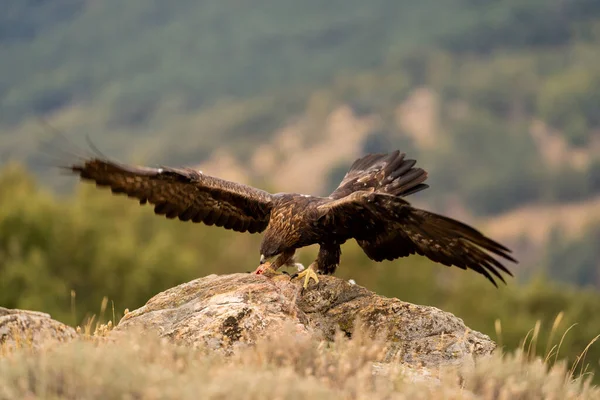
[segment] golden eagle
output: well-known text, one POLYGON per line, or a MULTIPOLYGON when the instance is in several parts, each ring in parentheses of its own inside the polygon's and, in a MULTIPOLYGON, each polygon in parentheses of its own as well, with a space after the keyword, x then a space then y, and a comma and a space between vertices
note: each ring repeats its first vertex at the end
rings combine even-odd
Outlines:
POLYGON ((318 283, 317 273, 333 274, 340 262, 341 244, 354 238, 369 258, 377 262, 418 254, 445 265, 474 270, 483 275, 496 286, 495 277, 505 282, 499 270, 512 276, 510 271, 489 253, 514 262, 509 249, 485 236, 471 227, 450 218, 412 207, 403 197, 427 188, 427 174, 423 169, 414 167, 416 160, 405 159, 405 154, 395 151, 391 153, 369 154, 355 161, 337 188, 327 198, 293 193, 272 194, 256 188, 206 175, 192 168, 154 168, 130 166, 96 157, 86 159, 67 168, 84 179, 94 181, 99 186, 109 187, 113 193, 122 193, 139 200, 140 204, 154 204, 154 213, 168 217, 250 233, 265 232, 260 248, 260 265, 255 273, 260 274, 270 270, 275 271, 285 265, 295 265, 293 259, 296 249, 313 244, 321 245, 317 259, 298 275, 305 278, 304 289, 312 278, 318 283))

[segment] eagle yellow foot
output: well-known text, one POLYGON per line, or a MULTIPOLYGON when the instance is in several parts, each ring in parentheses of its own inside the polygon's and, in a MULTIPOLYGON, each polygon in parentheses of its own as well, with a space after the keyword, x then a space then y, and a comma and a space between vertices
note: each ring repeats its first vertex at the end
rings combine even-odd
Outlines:
POLYGON ((315 285, 319 283, 318 275, 311 265, 309 267, 302 271, 292 277, 292 279, 295 277, 300 278, 304 278, 304 282, 303 287, 304 290, 307 289, 311 278, 315 281, 315 285))

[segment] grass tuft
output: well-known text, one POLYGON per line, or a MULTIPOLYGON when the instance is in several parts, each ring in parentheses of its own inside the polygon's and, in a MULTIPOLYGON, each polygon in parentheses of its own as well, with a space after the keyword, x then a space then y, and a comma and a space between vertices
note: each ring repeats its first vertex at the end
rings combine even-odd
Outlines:
MULTIPOLYGON (((339 332, 333 342, 321 341, 298 331, 296 326, 289 325, 275 335, 263 338, 254 345, 238 345, 228 354, 201 346, 194 348, 179 346, 148 333, 132 332, 116 336, 110 341, 104 340, 114 325, 111 321, 102 325, 93 317, 80 330, 79 338, 69 343, 46 347, 38 351, 15 350, 0 357, 0 400, 19 398, 86 399, 120 398, 150 399, 167 398, 190 399, 260 399, 264 398, 291 399, 364 399, 375 398, 398 399, 506 399, 589 399, 600 398, 600 390, 591 385, 589 374, 574 375, 577 365, 568 370, 566 362, 548 362, 561 345, 552 346, 544 358, 534 355, 539 326, 531 331, 531 340, 516 352, 507 354, 499 352, 462 367, 447 367, 438 369, 408 368, 398 363, 383 363, 385 344, 357 326, 351 339, 339 332)), ((580 357, 582 364, 586 353, 597 337, 585 348, 580 357)))

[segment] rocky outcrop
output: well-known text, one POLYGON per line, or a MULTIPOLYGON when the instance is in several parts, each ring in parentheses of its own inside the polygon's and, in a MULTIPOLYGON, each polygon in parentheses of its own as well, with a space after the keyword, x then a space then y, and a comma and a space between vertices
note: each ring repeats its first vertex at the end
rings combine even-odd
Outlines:
POLYGON ((37 348, 47 345, 51 345, 57 342, 66 342, 76 337, 77 335, 74 329, 51 318, 49 314, 39 312, 15 309, 9 309, 0 307, 0 347, 8 349, 15 348, 30 347, 37 348))
POLYGON ((179 285, 156 295, 142 307, 125 315, 112 333, 116 334, 135 327, 153 331, 178 343, 193 346, 199 344, 226 349, 237 343, 253 343, 259 338, 275 333, 286 324, 294 324, 299 334, 316 335, 324 339, 332 340, 337 329, 342 330, 348 336, 352 336, 357 318, 363 326, 382 336, 388 344, 388 359, 395 357, 408 365, 436 366, 461 363, 472 360, 474 356, 490 354, 496 346, 489 337, 466 327, 462 320, 451 314, 432 307, 416 305, 377 295, 362 287, 332 276, 320 276, 320 282, 316 287, 312 282, 310 288, 302 293, 300 280, 291 281, 288 275, 278 275, 273 277, 251 274, 235 274, 222 276, 212 275, 179 285))

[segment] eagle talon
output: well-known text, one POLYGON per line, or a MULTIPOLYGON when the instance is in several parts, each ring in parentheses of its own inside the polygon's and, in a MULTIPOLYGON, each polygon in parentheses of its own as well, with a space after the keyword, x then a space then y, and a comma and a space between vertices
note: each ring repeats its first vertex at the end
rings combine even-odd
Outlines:
MULTIPOLYGON (((303 290, 307 289, 311 278, 315 281, 315 285, 319 283, 319 280, 318 275, 312 267, 313 266, 309 266, 308 268, 298 273, 294 274, 294 276, 300 278, 304 278, 303 290)), ((292 279, 294 278, 293 276, 292 279)))

